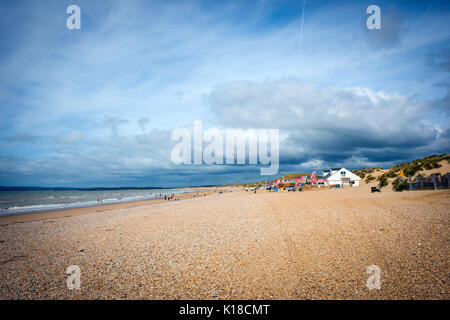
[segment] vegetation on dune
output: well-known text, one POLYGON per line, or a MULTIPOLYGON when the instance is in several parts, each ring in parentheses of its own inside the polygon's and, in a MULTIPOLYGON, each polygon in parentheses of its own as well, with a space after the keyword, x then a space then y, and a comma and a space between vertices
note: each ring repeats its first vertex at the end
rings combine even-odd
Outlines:
POLYGON ((411 162, 407 163, 400 164, 393 167, 389 172, 394 173, 399 173, 401 169, 403 169, 403 173, 406 177, 410 175, 413 176, 418 172, 424 170, 429 170, 441 167, 439 163, 440 161, 447 160, 448 163, 450 163, 450 154, 444 154, 442 155, 434 155, 426 157, 422 159, 417 159, 411 162))
MULTIPOLYGON (((400 174, 401 170, 403 170, 403 174, 405 177, 410 176, 415 176, 417 172, 424 170, 429 170, 441 167, 440 162, 445 160, 450 163, 450 154, 444 154, 440 155, 434 155, 426 157, 422 159, 417 159, 411 162, 399 164, 395 166, 385 173, 376 179, 380 182, 380 187, 388 185, 388 178, 397 178, 400 174)), ((398 188, 395 185, 394 184, 394 188, 398 188)), ((398 182, 399 188, 401 188, 398 182)))
POLYGON ((378 182, 379 180, 379 188, 383 188, 383 187, 388 185, 388 180, 384 173, 383 175, 379 176, 377 180, 378 182))
POLYGON ((308 174, 304 173, 305 174, 287 174, 282 177, 282 179, 294 179, 299 178, 303 176, 305 176, 310 177, 311 175, 312 174, 308 174))
POLYGON ((220 187, 238 187, 251 188, 255 188, 262 187, 266 185, 266 181, 262 181, 258 182, 255 182, 243 184, 231 184, 223 185, 220 187))
POLYGON ((366 184, 371 182, 372 181, 376 179, 376 178, 370 175, 366 177, 365 182, 366 184))
POLYGON ((400 177, 397 177, 392 183, 393 186, 395 191, 399 191, 400 192, 407 189, 407 184, 408 182, 406 180, 402 181, 400 181, 400 177))
POLYGON ((363 168, 365 169, 352 170, 353 173, 357 175, 362 179, 363 179, 367 176, 365 175, 369 175, 377 171, 381 171, 384 169, 380 168, 363 168))

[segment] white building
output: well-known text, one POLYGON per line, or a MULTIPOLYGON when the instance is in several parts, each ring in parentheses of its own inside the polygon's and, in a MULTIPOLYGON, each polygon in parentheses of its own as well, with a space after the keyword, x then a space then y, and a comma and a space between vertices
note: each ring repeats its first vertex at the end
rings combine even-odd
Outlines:
POLYGON ((325 180, 324 184, 328 186, 336 185, 340 185, 341 187, 348 186, 359 186, 360 177, 356 175, 350 171, 344 168, 333 168, 329 170, 324 170, 321 179, 325 180))

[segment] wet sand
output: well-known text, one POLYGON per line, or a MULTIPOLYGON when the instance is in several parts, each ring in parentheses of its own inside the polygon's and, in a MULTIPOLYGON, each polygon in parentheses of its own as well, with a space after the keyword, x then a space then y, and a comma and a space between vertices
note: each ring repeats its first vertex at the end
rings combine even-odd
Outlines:
POLYGON ((370 185, 357 188, 300 192, 234 192, 167 202, 131 204, 123 204, 119 207, 83 209, 83 214, 58 213, 58 217, 41 215, 40 219, 18 223, 3 223, 0 227, 0 299, 449 299, 449 245, 450 191, 419 191, 396 193, 385 188, 381 193, 369 193, 370 185), (69 290, 66 285, 67 277, 66 270, 69 265, 78 265, 81 271, 81 289, 69 290), (380 268, 380 290, 367 288, 367 266, 375 265, 380 268))

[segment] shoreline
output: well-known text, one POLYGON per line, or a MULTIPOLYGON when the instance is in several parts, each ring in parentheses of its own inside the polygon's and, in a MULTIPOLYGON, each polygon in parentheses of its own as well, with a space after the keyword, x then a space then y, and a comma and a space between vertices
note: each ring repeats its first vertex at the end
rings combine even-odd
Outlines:
MULTIPOLYGON (((20 213, 0 216, 0 225, 6 225, 16 223, 22 223, 48 219, 55 218, 69 217, 74 216, 96 212, 101 212, 119 209, 131 208, 168 202, 172 202, 176 200, 184 200, 193 198, 203 196, 208 195, 203 191, 201 192, 190 192, 179 194, 175 194, 173 200, 165 200, 160 198, 116 203, 92 205, 88 206, 72 208, 49 210, 44 211, 20 213)), ((204 190, 209 190, 205 187, 204 190)))

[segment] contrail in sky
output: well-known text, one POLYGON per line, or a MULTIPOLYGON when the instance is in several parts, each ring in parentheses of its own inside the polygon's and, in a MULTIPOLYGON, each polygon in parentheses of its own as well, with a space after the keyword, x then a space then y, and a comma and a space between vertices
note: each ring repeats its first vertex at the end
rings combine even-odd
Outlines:
POLYGON ((302 15, 301 19, 300 34, 300 51, 301 53, 302 46, 303 34, 303 30, 304 18, 305 4, 306 0, 303 0, 302 15))
POLYGON ((263 1, 260 1, 258 9, 253 19, 253 22, 255 22, 263 8, 265 3, 265 0, 261 0, 263 1))

